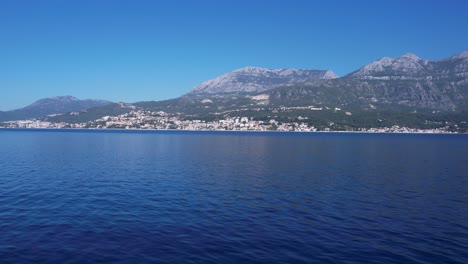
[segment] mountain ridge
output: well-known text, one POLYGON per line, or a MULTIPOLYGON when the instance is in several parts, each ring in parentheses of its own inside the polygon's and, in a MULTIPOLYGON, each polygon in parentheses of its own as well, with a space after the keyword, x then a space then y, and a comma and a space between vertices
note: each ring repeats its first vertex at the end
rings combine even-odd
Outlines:
MULTIPOLYGON (((134 109, 150 109, 175 113, 184 113, 190 115, 208 114, 224 109, 254 107, 258 105, 284 106, 297 106, 312 105, 342 108, 346 107, 368 111, 378 110, 410 112, 421 111, 429 112, 438 111, 459 112, 468 111, 468 52, 464 51, 450 57, 439 60, 428 60, 411 53, 407 53, 395 58, 384 57, 370 63, 342 77, 337 77, 331 70, 275 69, 247 66, 219 76, 194 87, 190 92, 172 100, 138 102, 124 106, 116 104, 94 110, 95 114, 86 116, 92 117, 110 115, 114 113, 120 113, 134 109), (199 92, 192 92, 198 88, 199 92)), ((62 97, 63 100, 73 101, 77 98, 62 97)))
POLYGON ((7 121, 25 119, 39 118, 55 114, 61 114, 69 112, 80 111, 95 107, 104 106, 113 102, 105 100, 93 99, 87 99, 81 100, 73 96, 68 95, 64 96, 59 96, 44 98, 35 101, 29 105, 24 107, 12 110, 0 112, 0 121, 7 121))
MULTIPOLYGON (((216 96, 248 96, 264 104, 274 102, 287 105, 310 104, 359 105, 363 109, 378 107, 393 109, 403 108, 435 110, 450 111, 462 111, 468 108, 468 52, 464 51, 447 58, 439 60, 430 60, 421 58, 412 53, 407 53, 395 58, 384 57, 365 65, 357 70, 339 78, 335 75, 330 78, 317 78, 307 80, 291 81, 278 85, 274 85, 262 90, 250 90, 242 88, 243 84, 249 86, 250 84, 232 77, 232 74, 240 73, 247 73, 250 78, 261 77, 253 83, 264 83, 265 71, 280 73, 285 72, 290 75, 296 73, 294 69, 283 69, 271 70, 255 67, 245 67, 217 77, 204 83, 210 92, 192 93, 201 87, 197 85, 187 96, 209 97, 216 96), (226 83, 234 87, 234 90, 225 89, 226 83)), ((299 70, 303 72, 308 70, 299 70)))
POLYGON ((213 79, 204 82, 196 86, 185 95, 228 93, 245 93, 260 92, 281 86, 302 83, 306 83, 320 79, 330 79, 337 78, 336 74, 330 70, 315 70, 293 69, 271 69, 251 66, 247 66, 221 75, 213 79))
POLYGON ((396 58, 383 57, 364 66, 359 69, 344 76, 343 78, 351 78, 369 80, 406 80, 410 79, 414 80, 421 79, 444 79, 461 75, 462 77, 467 75, 468 71, 468 51, 462 52, 447 58, 439 60, 433 60, 423 59, 411 53, 408 53, 396 58))

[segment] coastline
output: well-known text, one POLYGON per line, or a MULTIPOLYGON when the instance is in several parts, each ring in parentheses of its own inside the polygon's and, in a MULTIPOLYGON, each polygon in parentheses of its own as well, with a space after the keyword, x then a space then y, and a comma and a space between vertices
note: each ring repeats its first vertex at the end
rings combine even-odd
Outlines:
POLYGON ((33 131, 37 130, 44 131, 90 131, 88 132, 96 131, 103 132, 107 131, 112 132, 112 131, 121 132, 187 132, 215 132, 242 133, 260 133, 283 134, 291 133, 298 134, 389 134, 424 135, 468 135, 468 133, 446 132, 413 132, 409 131, 403 132, 390 132, 392 131, 385 132, 381 131, 377 132, 367 131, 278 131, 272 130, 268 131, 264 130, 200 130, 178 129, 136 129, 108 128, 16 128, 0 127, 0 130, 4 130, 33 131))

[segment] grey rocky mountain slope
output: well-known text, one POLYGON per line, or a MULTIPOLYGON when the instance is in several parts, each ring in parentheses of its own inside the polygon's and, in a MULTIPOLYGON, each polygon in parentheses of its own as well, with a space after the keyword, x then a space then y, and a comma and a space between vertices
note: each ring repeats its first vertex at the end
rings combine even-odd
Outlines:
POLYGON ((299 84, 304 84, 321 79, 333 79, 337 77, 331 70, 311 70, 289 69, 270 69, 254 67, 245 67, 220 76, 214 79, 205 82, 193 88, 189 94, 193 95, 200 94, 216 94, 239 93, 245 93, 260 92, 278 87, 299 84))
POLYGON ((397 58, 391 58, 385 57, 373 62, 346 76, 343 78, 349 78, 367 80, 427 80, 466 79, 468 72, 468 53, 466 51, 446 59, 433 61, 419 58, 418 56, 409 53, 397 58))
POLYGON ((82 111, 94 107, 103 106, 111 103, 110 101, 90 99, 82 100, 76 98, 72 96, 58 96, 54 97, 41 99, 23 108, 18 109, 4 112, 0 112, 0 121, 16 120, 23 119, 38 118, 53 114, 60 114, 68 112, 78 111, 82 111))
POLYGON ((421 108, 449 111, 461 111, 468 110, 468 52, 463 52, 446 59, 434 61, 422 59, 412 54, 406 54, 397 58, 383 58, 371 63, 352 73, 342 78, 318 82, 311 85, 285 88, 269 91, 270 96, 284 103, 301 102, 326 103, 340 105, 355 105, 367 108, 373 108, 377 106, 396 109, 421 108))
POLYGON ((286 69, 274 70, 252 67, 247 67, 225 74, 196 86, 187 95, 195 95, 207 97, 220 95, 239 94, 260 94, 267 93, 285 104, 312 103, 349 104, 360 105, 365 108, 377 106, 395 108, 403 107, 416 108, 424 108, 437 110, 454 111, 468 109, 468 52, 465 51, 451 57, 440 60, 429 60, 420 58, 414 54, 408 53, 396 58, 385 57, 375 61, 339 79, 332 71, 286 69))

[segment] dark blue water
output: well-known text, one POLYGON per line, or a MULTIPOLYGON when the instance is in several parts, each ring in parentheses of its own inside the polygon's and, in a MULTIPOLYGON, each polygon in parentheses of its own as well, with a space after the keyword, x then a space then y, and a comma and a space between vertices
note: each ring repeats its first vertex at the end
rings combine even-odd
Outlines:
POLYGON ((259 133, 78 131, 0 130, 0 263, 315 263, 468 263, 468 135, 416 135, 259 133))

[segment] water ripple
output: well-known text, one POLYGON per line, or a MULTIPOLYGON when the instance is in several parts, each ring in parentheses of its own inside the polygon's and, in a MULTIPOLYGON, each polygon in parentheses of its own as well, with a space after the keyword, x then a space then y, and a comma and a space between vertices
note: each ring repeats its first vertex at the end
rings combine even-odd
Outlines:
POLYGON ((0 263, 302 263, 468 263, 468 210, 467 161, 468 137, 462 136, 323 134, 177 133, 80 132, 66 131, 1 131, 0 136, 0 263))

